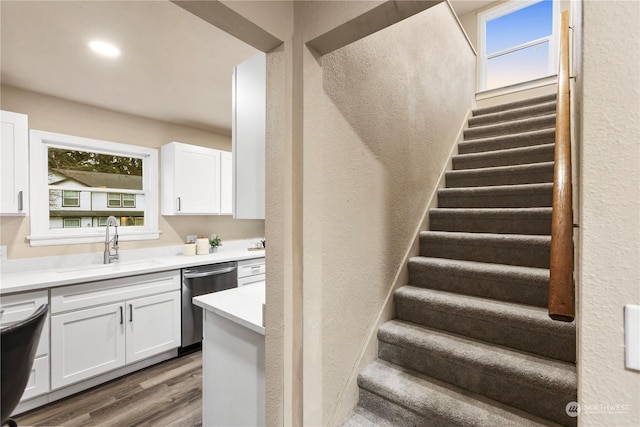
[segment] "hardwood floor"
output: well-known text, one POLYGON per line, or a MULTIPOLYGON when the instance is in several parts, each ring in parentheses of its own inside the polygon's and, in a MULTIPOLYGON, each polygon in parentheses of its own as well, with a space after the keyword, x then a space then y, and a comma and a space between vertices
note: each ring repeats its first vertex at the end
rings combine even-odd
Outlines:
POLYGON ((20 415, 16 419, 19 426, 83 426, 176 426, 185 427, 202 425, 202 365, 201 352, 198 351, 145 369, 20 415))

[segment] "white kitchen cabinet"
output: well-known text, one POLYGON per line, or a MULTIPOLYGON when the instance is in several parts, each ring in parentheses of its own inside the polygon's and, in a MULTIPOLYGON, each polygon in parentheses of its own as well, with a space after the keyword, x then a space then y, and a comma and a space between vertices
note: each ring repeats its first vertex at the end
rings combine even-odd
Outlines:
POLYGON ((156 355, 180 346, 180 272, 176 270, 94 282, 51 289, 51 388, 54 390, 156 355))
POLYGON ((175 142, 162 146, 161 151, 161 189, 162 193, 161 210, 162 215, 209 215, 230 214, 230 208, 222 208, 223 199, 231 190, 231 183, 228 177, 228 165, 224 165, 225 171, 223 175, 221 162, 223 151, 210 148, 175 142))
POLYGON ((220 182, 220 215, 231 215, 233 212, 233 157, 231 152, 220 151, 221 160, 220 163, 221 167, 220 182))
POLYGON ((127 302, 126 308, 128 316, 126 324, 126 362, 131 363, 180 346, 181 341, 180 320, 180 291, 176 291, 168 293, 156 295, 127 302))
MULTIPOLYGON (((23 401, 49 392, 49 317, 48 315, 43 326, 31 373, 26 387, 21 399, 23 401)), ((19 321, 26 319, 38 308, 43 304, 48 303, 48 291, 37 291, 25 293, 5 296, 1 298, 0 309, 3 309, 1 320, 2 325, 19 321)))
POLYGON ((0 214, 16 216, 27 215, 29 207, 28 186, 29 181, 28 146, 28 115, 5 111, 0 111, 1 121, 0 152, 0 176, 2 177, 0 187, 0 214))
POLYGON ((52 389, 56 389, 125 365, 125 342, 124 303, 113 304, 51 316, 51 375, 52 389))
POLYGON ((232 150, 234 167, 233 192, 233 214, 235 218, 250 219, 265 219, 265 151, 266 129, 266 54, 258 53, 235 67, 233 73, 232 142, 233 146, 232 150))

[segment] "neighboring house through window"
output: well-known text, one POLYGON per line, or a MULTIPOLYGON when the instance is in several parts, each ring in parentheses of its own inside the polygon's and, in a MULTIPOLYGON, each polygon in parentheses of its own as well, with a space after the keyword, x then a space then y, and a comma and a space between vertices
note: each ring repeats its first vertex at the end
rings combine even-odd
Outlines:
POLYGON ((512 1, 478 14, 479 42, 479 85, 480 91, 495 89, 556 75, 557 71, 557 54, 558 3, 551 0, 532 0, 528 1, 512 1))
POLYGON ((115 215, 120 226, 119 233, 122 240, 155 239, 159 237, 158 222, 158 160, 157 149, 32 130, 30 140, 30 170, 33 198, 30 242, 32 246, 78 243, 98 242, 102 240, 107 217, 115 215))

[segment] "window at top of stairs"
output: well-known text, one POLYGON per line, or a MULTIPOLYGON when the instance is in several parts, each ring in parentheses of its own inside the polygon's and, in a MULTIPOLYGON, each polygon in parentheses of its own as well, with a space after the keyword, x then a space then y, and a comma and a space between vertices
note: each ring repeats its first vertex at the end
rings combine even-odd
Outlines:
POLYGON ((479 91, 495 89, 554 75, 557 67, 557 30, 558 2, 551 0, 535 0, 531 1, 512 1, 478 14, 479 42, 479 91))

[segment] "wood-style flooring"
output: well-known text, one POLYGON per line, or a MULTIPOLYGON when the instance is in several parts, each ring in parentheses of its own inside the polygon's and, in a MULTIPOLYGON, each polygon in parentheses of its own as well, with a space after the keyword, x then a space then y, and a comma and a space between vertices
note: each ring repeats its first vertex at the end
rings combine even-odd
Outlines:
POLYGON ((80 426, 84 427, 93 426, 176 426, 185 427, 202 425, 202 365, 201 352, 197 351, 150 367, 26 413, 15 418, 19 426, 63 426, 67 427, 80 426))

